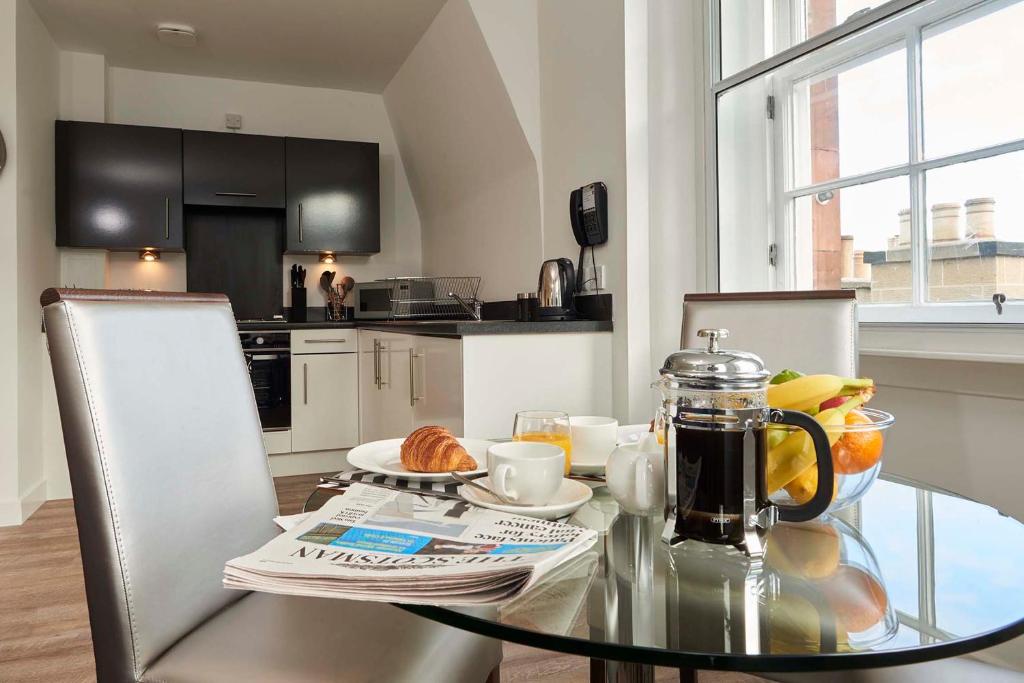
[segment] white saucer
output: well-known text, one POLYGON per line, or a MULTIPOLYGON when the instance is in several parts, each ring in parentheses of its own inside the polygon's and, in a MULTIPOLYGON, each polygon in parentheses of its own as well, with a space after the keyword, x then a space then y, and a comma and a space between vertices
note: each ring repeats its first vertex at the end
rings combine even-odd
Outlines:
MULTIPOLYGON (((407 480, 427 481, 431 482, 452 480, 450 473, 426 473, 409 471, 401 464, 400 451, 404 438, 399 438, 372 442, 355 447, 347 455, 348 462, 351 466, 372 472, 407 480)), ((460 472, 464 477, 486 473, 487 449, 494 443, 487 440, 458 438, 457 440, 477 462, 478 468, 473 470, 460 472)))
POLYGON ((604 475, 606 467, 606 464, 585 464, 571 463, 571 472, 575 474, 588 475, 604 475))
MULTIPOLYGON (((559 490, 548 504, 542 506, 508 505, 501 504, 487 494, 465 485, 460 488, 459 493, 469 502, 490 509, 503 512, 549 520, 553 520, 565 517, 573 513, 593 497, 593 490, 584 483, 569 479, 563 479, 559 490)), ((489 477, 484 477, 474 481, 489 488, 489 477)))

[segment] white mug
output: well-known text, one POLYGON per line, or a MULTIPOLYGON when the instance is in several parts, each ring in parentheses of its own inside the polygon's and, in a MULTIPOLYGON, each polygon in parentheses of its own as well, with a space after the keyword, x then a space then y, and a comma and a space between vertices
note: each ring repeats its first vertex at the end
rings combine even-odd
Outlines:
POLYGON ((516 503, 539 506, 547 504, 555 495, 561 486, 564 472, 565 454, 561 447, 538 442, 519 441, 495 444, 489 447, 487 453, 488 477, 492 490, 516 503))
POLYGON ((594 416, 573 416, 569 418, 572 438, 572 465, 604 466, 617 444, 618 422, 613 418, 594 416))

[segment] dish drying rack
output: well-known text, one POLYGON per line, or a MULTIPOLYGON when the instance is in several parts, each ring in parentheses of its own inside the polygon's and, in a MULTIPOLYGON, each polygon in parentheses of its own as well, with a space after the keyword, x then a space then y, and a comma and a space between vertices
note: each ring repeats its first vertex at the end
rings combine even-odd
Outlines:
POLYGON ((462 318, 480 320, 480 302, 477 296, 481 278, 477 277, 447 276, 443 277, 405 277, 384 279, 390 284, 391 298, 391 319, 429 319, 434 318, 457 319, 462 318))

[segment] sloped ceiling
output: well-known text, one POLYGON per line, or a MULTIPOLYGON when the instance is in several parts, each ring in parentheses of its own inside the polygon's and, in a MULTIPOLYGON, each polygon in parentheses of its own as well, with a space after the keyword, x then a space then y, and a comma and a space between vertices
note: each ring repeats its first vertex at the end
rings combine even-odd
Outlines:
POLYGON ((482 275, 482 296, 487 299, 511 299, 519 291, 534 290, 542 253, 540 191, 536 160, 468 0, 449 0, 384 91, 384 100, 406 168, 421 220, 424 274, 432 275, 482 275))

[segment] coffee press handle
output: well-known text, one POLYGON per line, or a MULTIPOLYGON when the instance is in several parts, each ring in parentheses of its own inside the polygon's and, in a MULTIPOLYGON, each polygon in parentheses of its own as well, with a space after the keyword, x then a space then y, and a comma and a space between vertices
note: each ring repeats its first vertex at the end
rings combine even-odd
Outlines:
POLYGON ((834 487, 834 471, 830 446, 827 435, 821 424, 808 414, 796 411, 773 409, 770 418, 771 422, 798 427, 807 432, 811 438, 815 449, 818 474, 817 487, 814 496, 806 503, 799 505, 778 505, 780 521, 801 522, 812 520, 823 514, 831 504, 834 487))

